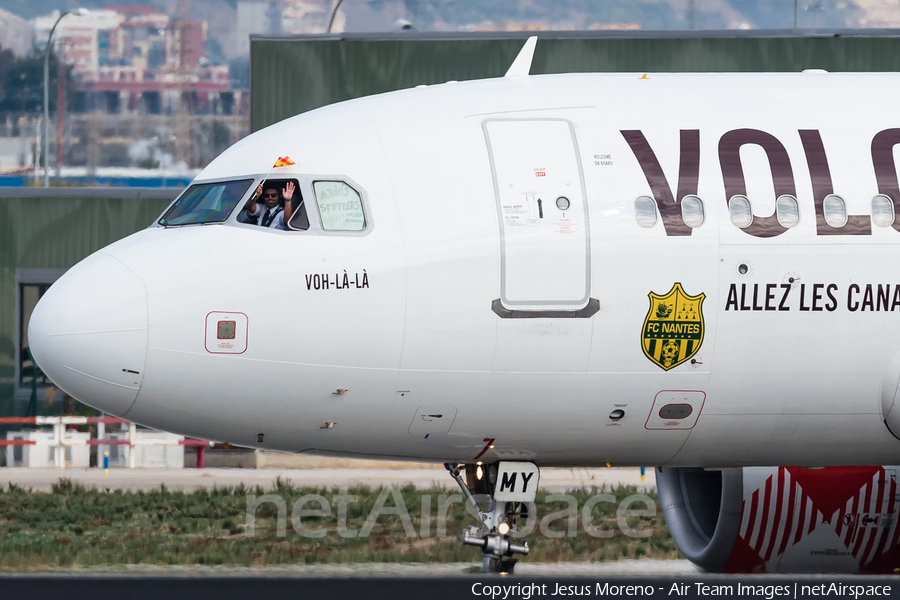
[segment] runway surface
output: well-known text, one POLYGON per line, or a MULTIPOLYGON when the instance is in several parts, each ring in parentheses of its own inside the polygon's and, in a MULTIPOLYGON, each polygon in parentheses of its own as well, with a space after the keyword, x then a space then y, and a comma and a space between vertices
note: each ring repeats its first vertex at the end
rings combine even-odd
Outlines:
MULTIPOLYGON (((400 486, 412 484, 418 489, 428 489, 439 485, 453 490, 457 485, 442 467, 422 467, 394 469, 382 468, 244 469, 209 468, 205 469, 110 469, 107 477, 102 469, 0 468, 0 486, 5 488, 11 483, 38 491, 51 491, 51 486, 61 478, 67 478, 86 487, 106 488, 127 491, 145 491, 158 488, 163 484, 170 490, 193 491, 206 488, 244 485, 248 487, 260 486, 264 489, 272 489, 277 478, 289 479, 294 487, 321 487, 332 488, 362 485, 376 487, 394 483, 400 486)), ((639 469, 630 468, 570 469, 545 468, 540 471, 540 489, 555 492, 578 488, 629 485, 655 491, 655 478, 651 469, 647 471, 646 481, 641 482, 639 469)))
POLYGON ((0 586, 6 597, 69 600, 83 596, 96 600, 151 600, 183 598, 193 600, 233 598, 272 598, 396 600, 406 598, 426 598, 430 600, 458 600, 462 598, 501 600, 531 600, 544 597, 609 596, 620 598, 655 596, 665 598, 708 598, 712 595, 721 598, 781 599, 818 598, 825 595, 847 598, 897 598, 897 587, 893 577, 786 576, 742 576, 734 577, 696 574, 668 576, 651 575, 643 577, 553 574, 533 576, 474 575, 470 577, 435 576, 431 577, 362 576, 304 577, 227 576, 199 577, 171 575, 157 577, 112 575, 0 576, 0 586), (852 586, 853 592, 823 594, 821 590, 829 586, 843 588, 852 586), (865 592, 866 587, 879 590, 874 594, 865 592))

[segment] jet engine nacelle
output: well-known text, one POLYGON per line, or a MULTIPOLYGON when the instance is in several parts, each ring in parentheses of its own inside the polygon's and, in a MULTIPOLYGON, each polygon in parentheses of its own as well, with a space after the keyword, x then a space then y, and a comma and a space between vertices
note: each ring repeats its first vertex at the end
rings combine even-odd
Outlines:
POLYGON ((900 567, 898 513, 897 466, 876 466, 872 467, 833 467, 814 469, 799 467, 749 467, 720 470, 705 470, 701 468, 665 468, 657 473, 657 486, 666 523, 677 546, 688 559, 707 571, 740 573, 777 572, 792 573, 807 572, 885 573, 900 567))

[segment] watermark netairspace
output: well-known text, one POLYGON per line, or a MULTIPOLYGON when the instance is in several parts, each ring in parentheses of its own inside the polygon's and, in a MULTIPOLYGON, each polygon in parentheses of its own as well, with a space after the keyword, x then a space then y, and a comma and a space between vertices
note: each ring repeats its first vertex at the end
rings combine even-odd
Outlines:
POLYGON ((501 600, 529 600, 534 597, 551 596, 605 596, 644 597, 657 595, 663 597, 702 596, 752 598, 771 600, 778 598, 793 599, 833 596, 858 599, 862 598, 892 596, 892 585, 858 585, 838 583, 803 584, 799 583, 777 585, 755 584, 711 584, 700 582, 677 582, 662 586, 646 584, 623 585, 598 582, 592 585, 538 584, 534 583, 500 584, 478 582, 471 586, 472 596, 501 600))
MULTIPOLYGON (((263 505, 272 504, 276 510, 276 536, 286 537, 288 518, 296 534, 309 538, 323 538, 331 531, 328 527, 310 525, 311 519, 322 520, 337 517, 335 532, 343 538, 367 538, 381 516, 393 516, 400 518, 406 537, 447 537, 448 512, 453 504, 462 504, 476 520, 478 515, 462 494, 439 494, 435 504, 431 494, 423 494, 421 498, 419 530, 414 527, 409 510, 399 489, 394 486, 385 486, 381 491, 363 526, 356 531, 348 526, 348 506, 359 500, 359 496, 349 494, 346 488, 342 488, 329 498, 320 494, 306 494, 295 500, 290 508, 290 516, 286 499, 279 494, 247 495, 245 536, 255 536, 257 512, 263 505)), ((594 525, 593 509, 604 504, 615 504, 615 519, 618 530, 630 538, 647 538, 653 535, 653 527, 632 527, 627 519, 634 517, 654 517, 657 513, 657 505, 653 498, 644 494, 631 494, 620 501, 612 494, 599 493, 591 496, 580 506, 576 497, 569 494, 548 494, 544 499, 546 503, 565 503, 565 508, 545 515, 538 521, 535 503, 529 503, 528 515, 510 535, 517 538, 538 534, 548 538, 577 537, 579 517, 583 530, 592 537, 609 538, 615 535, 614 529, 594 525), (564 524, 565 528, 555 529, 556 524, 564 524)), ((474 496, 477 501, 488 500, 487 496, 474 496)))

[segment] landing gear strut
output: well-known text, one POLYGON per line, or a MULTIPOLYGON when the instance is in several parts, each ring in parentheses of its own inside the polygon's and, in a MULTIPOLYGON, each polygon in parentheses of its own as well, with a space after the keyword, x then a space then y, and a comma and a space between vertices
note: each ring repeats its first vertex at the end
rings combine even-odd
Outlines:
MULTIPOLYGON (((496 466, 492 466, 494 481, 489 476, 475 477, 475 465, 467 466, 467 477, 473 485, 467 485, 460 474, 459 466, 454 463, 444 463, 445 467, 457 483, 470 504, 476 510, 481 527, 472 526, 462 535, 462 544, 481 547, 484 573, 512 573, 517 560, 511 557, 515 554, 529 555, 529 546, 527 542, 520 543, 509 538, 509 534, 515 530, 517 518, 527 518, 527 503, 495 499, 496 466), (490 494, 490 505, 486 512, 481 510, 470 488, 490 494)), ((533 490, 538 486, 535 480, 533 490)))

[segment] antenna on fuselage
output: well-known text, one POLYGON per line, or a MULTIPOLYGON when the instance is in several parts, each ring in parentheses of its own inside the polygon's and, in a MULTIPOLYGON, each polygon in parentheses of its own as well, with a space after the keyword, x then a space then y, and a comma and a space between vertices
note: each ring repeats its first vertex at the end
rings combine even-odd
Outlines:
POLYGON ((526 40, 525 44, 506 73, 504 77, 525 77, 529 76, 537 40, 539 36, 531 36, 526 40))

